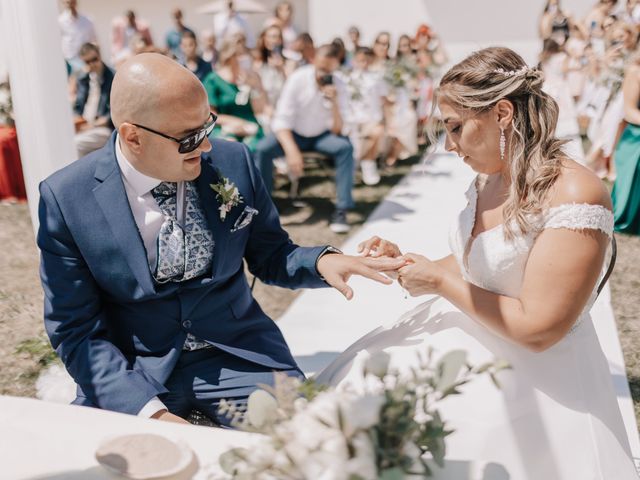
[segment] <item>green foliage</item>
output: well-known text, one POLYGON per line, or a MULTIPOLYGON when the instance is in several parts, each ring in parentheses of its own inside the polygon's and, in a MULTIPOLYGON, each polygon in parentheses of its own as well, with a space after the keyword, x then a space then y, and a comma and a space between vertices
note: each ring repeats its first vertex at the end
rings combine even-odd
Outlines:
MULTIPOLYGON (((236 479, 244 479, 248 475, 267 474, 267 478, 306 478, 299 467, 300 452, 297 459, 286 454, 288 448, 307 448, 299 445, 300 430, 306 428, 312 435, 335 441, 336 435, 344 440, 344 454, 346 458, 366 464, 377 473, 379 480, 399 480, 408 475, 423 477, 432 476, 433 464, 443 467, 446 454, 445 438, 452 433, 438 411, 439 403, 450 395, 461 394, 460 387, 479 375, 488 374, 497 385, 495 376, 500 370, 510 367, 503 361, 490 362, 474 368, 467 363, 467 354, 460 349, 443 354, 434 365, 433 353, 431 349, 418 354, 417 363, 408 374, 395 370, 388 370, 389 356, 383 352, 373 355, 363 366, 364 393, 361 389, 332 390, 311 380, 303 382, 294 378, 276 374, 274 387, 264 386, 249 398, 249 412, 243 413, 223 401, 220 410, 239 420, 238 425, 245 430, 262 433, 268 436, 267 451, 284 453, 277 462, 268 455, 267 465, 255 462, 249 452, 237 449, 225 453, 220 461, 224 469, 236 479), (361 450, 363 436, 370 449, 361 450)), ((321 442, 301 456, 307 459, 323 448, 321 442)), ((372 473, 362 475, 352 472, 349 480, 369 480, 372 473)))
POLYGON ((42 337, 35 337, 22 341, 16 348, 16 353, 21 354, 26 354, 38 362, 42 367, 46 367, 58 358, 57 355, 46 338, 42 337))

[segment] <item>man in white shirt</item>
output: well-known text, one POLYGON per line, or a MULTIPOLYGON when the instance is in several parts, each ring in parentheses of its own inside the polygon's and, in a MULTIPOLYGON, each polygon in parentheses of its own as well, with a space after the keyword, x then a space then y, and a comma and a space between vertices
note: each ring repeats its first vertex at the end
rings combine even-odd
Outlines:
POLYGON ((86 43, 97 43, 97 39, 93 22, 88 18, 77 11, 77 0, 63 0, 64 10, 58 18, 62 36, 62 49, 64 57, 71 66, 73 72, 80 71, 84 65, 79 56, 79 52, 82 45, 86 43))
POLYGON ((353 207, 352 195, 354 163, 353 148, 348 138, 342 136, 343 124, 342 112, 346 107, 346 97, 343 83, 332 74, 339 66, 338 53, 333 45, 324 45, 317 49, 313 64, 298 69, 287 79, 280 96, 271 126, 273 133, 260 141, 256 148, 255 159, 268 191, 272 191, 273 181, 273 160, 284 155, 288 164, 290 175, 295 178, 302 177, 304 170, 302 151, 316 151, 329 155, 335 160, 337 197, 336 208, 331 218, 330 227, 336 233, 346 233, 350 229, 346 216, 347 210, 353 207))

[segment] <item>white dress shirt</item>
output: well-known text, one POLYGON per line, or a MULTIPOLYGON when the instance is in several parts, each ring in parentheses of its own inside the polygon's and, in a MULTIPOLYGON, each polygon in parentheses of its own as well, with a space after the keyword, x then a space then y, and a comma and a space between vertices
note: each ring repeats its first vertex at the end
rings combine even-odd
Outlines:
MULTIPOLYGON (((326 99, 320 90, 316 78, 316 71, 314 65, 306 65, 294 71, 285 83, 279 99, 271 126, 273 132, 289 129, 304 137, 315 137, 333 128, 333 115, 331 102, 326 99)), ((344 83, 334 74, 333 78, 337 91, 339 108, 342 114, 346 108, 346 97, 344 83)))
POLYGON ((83 44, 88 42, 97 43, 97 39, 93 22, 84 15, 78 14, 77 18, 73 16, 69 10, 66 10, 59 15, 58 20, 60 26, 62 37, 62 50, 65 59, 69 60, 77 57, 80 49, 83 44))
MULTIPOLYGON (((116 158, 121 171, 126 192, 133 216, 143 241, 151 271, 155 272, 157 264, 157 239, 165 217, 152 194, 151 191, 163 181, 148 176, 136 170, 126 158, 120 146, 118 135, 116 141, 116 158)), ((178 224, 184 226, 183 220, 185 215, 185 182, 177 182, 177 207, 176 211, 178 224)))
MULTIPOLYGON (((150 191, 163 181, 148 176, 136 170, 126 158, 120 146, 119 137, 117 135, 115 148, 116 158, 121 171, 126 193, 133 216, 143 241, 151 271, 155 272, 157 261, 157 239, 164 220, 164 215, 150 191)), ((137 415, 148 418, 160 410, 167 410, 166 406, 155 396, 141 410, 137 415)), ((184 182, 177 182, 177 219, 179 224, 183 225, 184 211, 185 186, 184 182)))

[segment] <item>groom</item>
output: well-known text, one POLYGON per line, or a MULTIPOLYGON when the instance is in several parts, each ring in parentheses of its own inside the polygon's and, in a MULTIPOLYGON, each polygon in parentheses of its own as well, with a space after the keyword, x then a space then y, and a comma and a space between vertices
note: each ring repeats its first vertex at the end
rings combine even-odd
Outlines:
POLYGON ((222 425, 229 421, 216 413, 221 398, 243 402, 259 383, 273 383, 273 371, 301 375, 278 327, 268 318, 253 298, 245 277, 243 259, 252 273, 266 283, 291 288, 335 287, 349 299, 353 294, 346 281, 354 273, 385 283, 391 282, 377 272, 398 268, 396 260, 379 261, 337 254, 331 247, 303 248, 293 244, 279 224, 278 214, 245 147, 240 143, 207 140, 216 119, 210 112, 205 90, 193 74, 169 58, 156 54, 141 54, 121 66, 114 78, 111 95, 111 113, 116 130, 104 147, 55 173, 40 184, 40 228, 37 239, 41 252, 41 278, 45 294, 45 326, 51 342, 77 385, 76 404, 179 422, 195 407, 222 425))

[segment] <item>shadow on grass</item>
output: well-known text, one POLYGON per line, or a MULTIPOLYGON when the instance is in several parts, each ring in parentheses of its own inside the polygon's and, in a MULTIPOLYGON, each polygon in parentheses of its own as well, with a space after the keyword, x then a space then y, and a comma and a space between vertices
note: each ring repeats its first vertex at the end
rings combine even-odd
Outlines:
MULTIPOLYGON (((311 168, 304 171, 305 175, 300 179, 299 190, 299 197, 295 200, 289 197, 290 181, 281 177, 276 180, 273 195, 274 202, 282 218, 283 225, 288 227, 299 226, 309 226, 327 222, 335 208, 334 204, 336 192, 334 170, 323 168, 311 168), (295 205, 300 201, 305 205, 299 208, 295 205)), ((349 222, 354 226, 359 226, 363 224, 392 188, 402 180, 411 171, 412 167, 421 161, 421 155, 416 155, 403 160, 394 166, 381 171, 381 182, 374 186, 368 186, 356 181, 353 191, 355 206, 351 211, 356 214, 349 222)), ((430 171, 424 174, 431 175, 430 171)))

